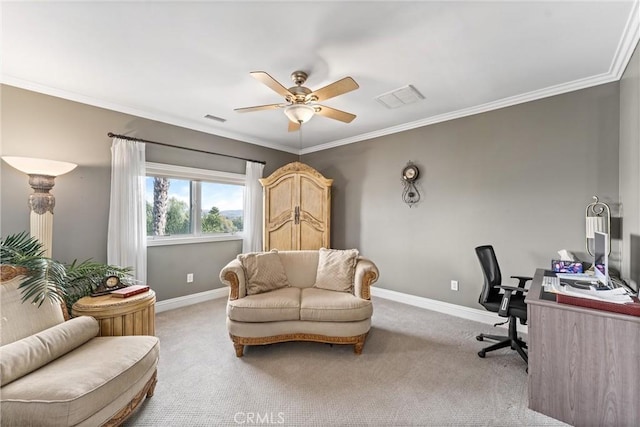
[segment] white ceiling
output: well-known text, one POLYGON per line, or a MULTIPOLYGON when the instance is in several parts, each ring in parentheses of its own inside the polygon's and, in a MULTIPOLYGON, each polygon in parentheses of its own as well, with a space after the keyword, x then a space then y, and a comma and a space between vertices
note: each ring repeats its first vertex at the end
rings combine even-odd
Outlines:
POLYGON ((606 1, 454 1, 440 2, 362 1, 146 2, 2 2, 2 83, 256 144, 297 153, 310 152, 557 94, 619 79, 639 38, 639 0, 606 1), (287 87, 292 86, 289 74, 298 68, 311 74, 305 86, 315 90, 348 75, 359 83, 360 89, 323 102, 328 106, 358 115, 349 125, 320 116, 303 125, 302 143, 298 132, 287 132, 287 119, 281 109, 238 114, 234 108, 283 102, 280 96, 250 76, 249 71, 265 71, 287 87), (417 103, 390 110, 377 103, 375 96, 411 84, 426 98, 417 103), (227 120, 220 123, 204 118, 207 113, 227 120))

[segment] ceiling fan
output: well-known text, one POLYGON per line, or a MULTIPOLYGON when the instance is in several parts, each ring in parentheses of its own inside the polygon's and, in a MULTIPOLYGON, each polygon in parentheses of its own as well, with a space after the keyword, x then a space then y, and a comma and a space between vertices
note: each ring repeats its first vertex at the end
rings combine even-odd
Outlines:
POLYGON ((234 109, 238 112, 247 112, 282 108, 289 119, 289 132, 299 130, 301 124, 311 119, 315 114, 348 123, 355 119, 356 115, 336 109, 324 106, 317 103, 357 89, 359 85, 350 77, 346 77, 315 91, 303 86, 308 77, 307 73, 303 71, 295 71, 290 75, 295 85, 287 89, 267 73, 263 71, 254 71, 249 74, 285 98, 286 103, 264 105, 234 109))

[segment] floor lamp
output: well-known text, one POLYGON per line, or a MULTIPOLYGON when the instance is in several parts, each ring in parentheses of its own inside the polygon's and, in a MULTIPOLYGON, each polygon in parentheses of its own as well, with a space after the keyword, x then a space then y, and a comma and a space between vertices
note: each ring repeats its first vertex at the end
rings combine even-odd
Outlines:
POLYGON ((44 252, 44 256, 51 257, 52 247, 53 209, 55 205, 55 197, 49 192, 54 186, 55 177, 67 173, 76 168, 77 164, 44 159, 25 157, 3 156, 2 159, 8 164, 29 176, 29 183, 34 191, 29 197, 30 217, 30 230, 31 236, 36 238, 42 245, 44 252))

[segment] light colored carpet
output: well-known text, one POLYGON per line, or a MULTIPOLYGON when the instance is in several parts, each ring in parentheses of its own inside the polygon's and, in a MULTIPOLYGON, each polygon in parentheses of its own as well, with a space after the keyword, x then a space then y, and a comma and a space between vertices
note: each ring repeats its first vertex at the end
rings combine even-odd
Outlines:
POLYGON ((225 298, 157 314, 156 331, 161 341, 160 361, 156 391, 127 422, 126 426, 232 426, 237 425, 334 426, 561 426, 565 424, 528 409, 526 365, 514 351, 500 350, 480 359, 476 353, 484 344, 474 338, 479 332, 496 333, 495 329, 490 326, 374 297, 373 325, 361 356, 355 356, 352 346, 293 342, 245 348, 245 357, 237 358, 225 327, 225 298))

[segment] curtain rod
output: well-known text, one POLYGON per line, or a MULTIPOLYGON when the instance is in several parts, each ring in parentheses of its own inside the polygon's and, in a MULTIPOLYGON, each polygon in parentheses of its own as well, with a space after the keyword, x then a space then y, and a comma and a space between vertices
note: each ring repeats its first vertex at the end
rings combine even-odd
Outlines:
POLYGON ((118 138, 132 141, 136 141, 154 144, 167 147, 180 149, 202 153, 209 154, 237 159, 247 161, 258 163, 266 165, 266 161, 256 160, 241 157, 225 154, 207 151, 193 148, 183 147, 175 145, 153 141, 143 139, 139 138, 131 137, 125 135, 115 134, 110 132, 106 135, 111 138, 118 138))

